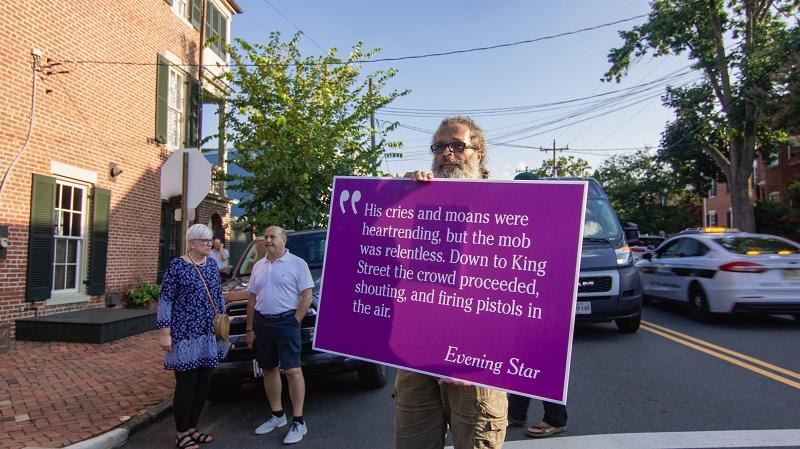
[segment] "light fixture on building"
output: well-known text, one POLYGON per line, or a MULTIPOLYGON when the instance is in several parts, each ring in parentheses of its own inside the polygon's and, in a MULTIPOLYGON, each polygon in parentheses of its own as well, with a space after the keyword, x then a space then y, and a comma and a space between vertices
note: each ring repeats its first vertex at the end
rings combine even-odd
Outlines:
POLYGON ((119 167, 116 163, 112 163, 111 165, 110 172, 111 177, 114 178, 121 174, 123 171, 123 169, 119 167))

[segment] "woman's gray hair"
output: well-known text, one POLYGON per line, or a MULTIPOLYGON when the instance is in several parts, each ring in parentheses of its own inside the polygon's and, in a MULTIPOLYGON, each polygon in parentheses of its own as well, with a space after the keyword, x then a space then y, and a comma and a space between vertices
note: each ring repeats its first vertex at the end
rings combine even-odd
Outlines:
POLYGON ((213 232, 207 225, 201 224, 196 224, 188 228, 186 235, 187 242, 191 240, 210 239, 213 237, 213 232))

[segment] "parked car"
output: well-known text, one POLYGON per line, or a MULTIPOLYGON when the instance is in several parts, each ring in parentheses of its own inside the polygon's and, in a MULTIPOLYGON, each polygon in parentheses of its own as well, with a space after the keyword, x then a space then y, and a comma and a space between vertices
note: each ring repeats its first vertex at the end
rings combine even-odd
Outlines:
POLYGON ((593 322, 603 322, 614 321, 618 329, 624 333, 633 333, 639 329, 642 315, 642 287, 639 272, 634 264, 632 255, 628 242, 635 244, 638 240, 638 229, 633 223, 623 228, 619 221, 607 196, 598 181, 592 178, 547 178, 547 180, 579 180, 588 182, 588 187, 585 217, 576 311, 576 321, 593 322))
POLYGON ((644 254, 653 251, 662 243, 667 239, 665 237, 652 235, 640 235, 638 242, 636 245, 631 246, 631 252, 635 263, 641 260, 644 254))
POLYGON ((687 303, 692 318, 704 322, 711 321, 716 313, 728 313, 791 314, 800 321, 800 244, 774 235, 749 233, 723 228, 705 228, 682 231, 665 242, 652 254, 647 254, 637 265, 641 273, 646 297, 687 303))
MULTIPOLYGON (((312 294, 312 304, 301 324, 302 351, 301 356, 302 369, 306 373, 328 373, 348 371, 356 371, 360 382, 365 388, 379 388, 385 385, 387 380, 387 367, 353 358, 312 350, 319 299, 320 281, 325 254, 327 230, 311 230, 313 231, 289 232, 286 246, 289 251, 305 260, 308 264, 315 282, 312 294)), ((245 381, 252 380, 260 375, 254 362, 254 352, 247 347, 245 334, 247 298, 246 289, 252 269, 256 262, 263 258, 265 253, 265 242, 263 238, 256 238, 246 249, 236 264, 231 277, 222 287, 226 305, 226 311, 231 318, 230 341, 233 346, 225 358, 213 373, 212 382, 216 390, 226 387, 237 387, 245 381)))

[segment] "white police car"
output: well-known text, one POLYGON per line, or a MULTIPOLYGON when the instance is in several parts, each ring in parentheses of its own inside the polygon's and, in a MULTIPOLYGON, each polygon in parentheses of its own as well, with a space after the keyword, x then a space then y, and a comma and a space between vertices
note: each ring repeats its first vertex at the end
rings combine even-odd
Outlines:
POLYGON ((654 253, 648 253, 637 263, 642 279, 645 297, 686 302, 693 318, 699 321, 710 321, 715 313, 729 313, 792 314, 796 320, 800 320, 800 244, 787 239, 771 235, 739 232, 735 229, 717 228, 700 228, 681 232, 663 243, 654 253))

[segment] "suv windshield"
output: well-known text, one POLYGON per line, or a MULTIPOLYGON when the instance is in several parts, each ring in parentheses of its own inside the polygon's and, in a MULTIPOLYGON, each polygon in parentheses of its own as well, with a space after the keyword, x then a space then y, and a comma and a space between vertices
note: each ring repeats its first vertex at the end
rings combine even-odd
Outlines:
POLYGON ((604 199, 590 199, 587 200, 583 234, 583 238, 594 238, 608 240, 614 240, 621 239, 621 232, 616 218, 609 202, 604 199))
POLYGON ((722 246, 728 251, 739 254, 796 254, 800 248, 783 240, 771 237, 767 237, 763 236, 759 237, 750 236, 746 237, 726 237, 714 239, 714 241, 722 246))
MULTIPOLYGON (((323 264, 327 235, 326 231, 313 231, 315 232, 292 233, 288 234, 286 247, 290 253, 296 255, 306 261, 310 269, 317 269, 321 268, 323 264)), ((255 263, 265 256, 265 243, 263 239, 259 239, 252 245, 247 253, 242 259, 238 274, 240 276, 249 276, 255 263)))

